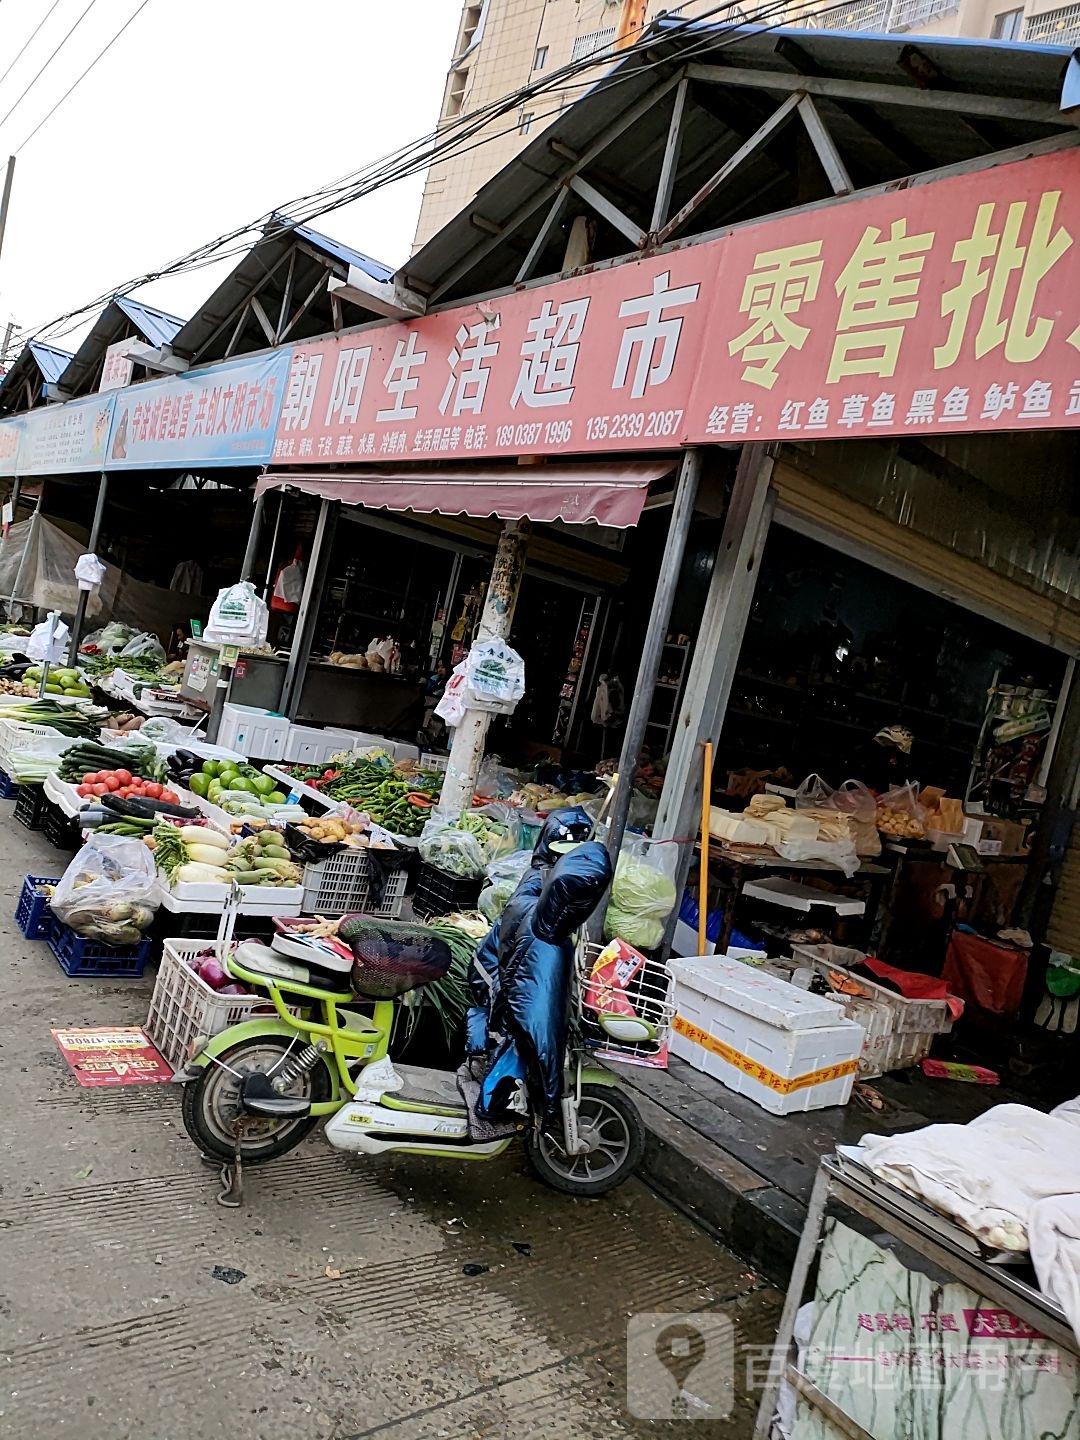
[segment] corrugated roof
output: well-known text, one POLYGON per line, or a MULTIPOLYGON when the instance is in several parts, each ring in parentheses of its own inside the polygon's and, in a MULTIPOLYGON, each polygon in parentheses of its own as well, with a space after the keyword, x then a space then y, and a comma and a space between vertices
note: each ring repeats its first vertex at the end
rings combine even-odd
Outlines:
MULTIPOLYGON (((344 279, 350 266, 357 266, 376 281, 391 280, 393 269, 307 226, 294 225, 285 217, 273 216, 263 234, 174 338, 171 348, 194 363, 206 363, 230 355, 261 349, 273 343, 257 315, 248 308, 253 295, 274 330, 288 326, 287 340, 303 339, 334 329, 333 310, 323 282, 331 275, 344 279)), ((352 306, 348 322, 359 323, 375 316, 352 306)))
POLYGON ((0 413, 21 412, 34 407, 43 400, 43 385, 55 383, 66 368, 71 358, 71 353, 37 340, 31 340, 23 348, 0 381, 0 413))
POLYGON ((138 338, 156 346, 169 343, 185 323, 177 317, 126 296, 114 296, 100 314, 78 348, 60 380, 61 387, 70 397, 88 393, 94 389, 106 349, 112 344, 126 338, 138 338))
MULTIPOLYGON (((873 84, 872 101, 812 95, 857 190, 1075 130, 1074 120, 1060 112, 1063 92, 1080 78, 1077 61, 1066 48, 892 34, 850 33, 792 28, 726 27, 668 17, 653 23, 651 45, 618 63, 479 191, 474 200, 416 253, 399 271, 400 281, 439 304, 511 286, 565 178, 575 171, 648 232, 678 75, 694 65, 670 214, 686 203, 792 91, 794 78, 873 84), (950 107, 960 95, 1000 97, 1011 113, 992 115, 974 99, 970 114, 950 107), (605 146, 605 135, 622 130, 605 146)), ((743 163, 679 234, 679 240, 807 203, 830 194, 822 171, 819 196, 808 192, 790 135, 782 132, 743 163)), ((530 274, 535 277, 560 272, 569 227, 578 213, 597 218, 586 202, 571 192, 530 274)), ((599 220, 592 260, 601 261, 634 252, 632 243, 605 220, 599 220)))

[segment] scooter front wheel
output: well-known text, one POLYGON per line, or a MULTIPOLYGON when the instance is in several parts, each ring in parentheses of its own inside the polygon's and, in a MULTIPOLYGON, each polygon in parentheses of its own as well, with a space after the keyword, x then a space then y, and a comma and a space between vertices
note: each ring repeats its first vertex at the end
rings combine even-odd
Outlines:
MULTIPOLYGON (((235 1156, 235 1124, 240 1115, 239 1097, 242 1077, 255 1072, 267 1073, 280 1063, 289 1045, 284 1037, 266 1036, 239 1043, 218 1057, 222 1064, 211 1062, 201 1073, 198 1079, 183 1086, 182 1119, 189 1136, 204 1154, 229 1163, 235 1156)), ((248 1116, 243 1126, 242 1157, 245 1165, 266 1163, 297 1147, 315 1125, 319 1117, 280 1119, 248 1116)), ((313 1069, 292 1081, 284 1093, 316 1103, 331 1098, 331 1078, 322 1060, 313 1069)))
POLYGON ((534 1127, 526 1138, 527 1156, 536 1174, 548 1186, 565 1194, 584 1197, 596 1197, 607 1193, 630 1177, 638 1167, 644 1153, 645 1131, 639 1113, 631 1101, 616 1088, 587 1084, 582 1086, 578 1110, 578 1133, 589 1149, 573 1156, 567 1152, 560 1122, 554 1121, 541 1128, 534 1127))

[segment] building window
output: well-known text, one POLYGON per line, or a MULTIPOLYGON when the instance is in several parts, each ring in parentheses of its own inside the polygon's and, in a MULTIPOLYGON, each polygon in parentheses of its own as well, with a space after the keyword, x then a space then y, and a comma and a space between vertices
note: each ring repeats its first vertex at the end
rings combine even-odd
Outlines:
POLYGON ((998 13, 994 18, 992 27, 991 38, 1010 41, 1020 40, 1024 12, 1022 8, 998 13))
POLYGON ((449 119, 458 116, 462 111, 468 78, 468 68, 454 70, 449 78, 443 114, 443 119, 449 119))
POLYGON ((535 52, 533 70, 537 71, 545 68, 548 55, 548 46, 538 46, 535 52))
POLYGON ((521 115, 518 128, 521 134, 528 135, 531 130, 534 117, 534 112, 526 112, 521 115))
POLYGON ((481 37, 483 28, 484 12, 485 8, 484 4, 475 4, 465 7, 462 18, 462 24, 456 56, 460 59, 481 37))

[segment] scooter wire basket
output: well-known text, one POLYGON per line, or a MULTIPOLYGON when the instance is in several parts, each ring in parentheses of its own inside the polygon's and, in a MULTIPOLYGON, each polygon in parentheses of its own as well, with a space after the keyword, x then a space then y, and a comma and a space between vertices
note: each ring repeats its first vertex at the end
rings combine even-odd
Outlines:
POLYGON ((613 944, 607 946, 583 942, 578 945, 575 960, 575 985, 580 1030, 585 1046, 601 1058, 617 1062, 655 1067, 665 1065, 668 1041, 674 1012, 673 979, 667 965, 641 956, 642 964, 631 972, 632 961, 613 944))

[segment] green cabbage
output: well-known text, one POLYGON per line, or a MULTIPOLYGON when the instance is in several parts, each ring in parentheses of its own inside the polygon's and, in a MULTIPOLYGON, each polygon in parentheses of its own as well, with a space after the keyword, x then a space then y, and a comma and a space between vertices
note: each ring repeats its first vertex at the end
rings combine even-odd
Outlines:
POLYGON ((676 891, 673 882, 659 870, 639 859, 623 852, 619 857, 612 886, 610 904, 605 918, 604 939, 619 938, 641 950, 652 950, 661 942, 665 922, 676 905, 676 891))

